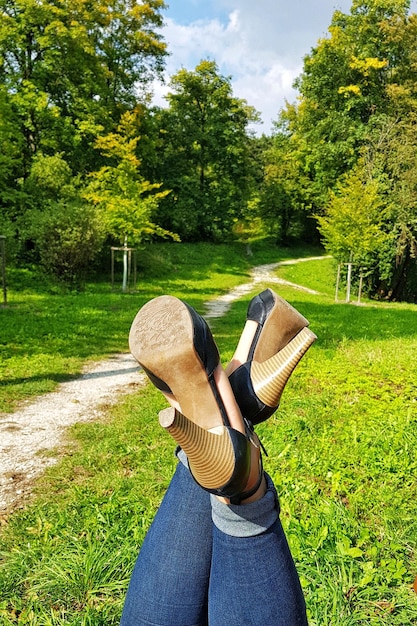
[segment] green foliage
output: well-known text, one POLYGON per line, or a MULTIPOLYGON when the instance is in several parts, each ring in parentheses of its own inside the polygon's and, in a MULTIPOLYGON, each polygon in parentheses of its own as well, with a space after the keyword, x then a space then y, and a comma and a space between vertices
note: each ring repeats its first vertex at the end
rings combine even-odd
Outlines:
POLYGON ((257 119, 257 115, 247 103, 233 96, 230 77, 221 76, 215 63, 204 59, 193 71, 181 70, 172 77, 170 85, 172 90, 168 95, 169 109, 160 113, 163 142, 161 149, 161 175, 165 184, 172 192, 161 205, 158 216, 165 227, 178 233, 183 240, 208 240, 220 241, 230 237, 233 224, 240 218, 249 198, 251 186, 250 162, 247 127, 250 122, 257 119))
POLYGON ((387 298, 415 300, 414 286, 417 279, 415 235, 416 178, 414 173, 416 85, 414 46, 410 45, 416 34, 416 20, 408 14, 410 2, 403 0, 375 0, 368 2, 356 0, 349 15, 335 11, 327 38, 321 39, 304 61, 304 70, 297 83, 302 95, 298 107, 287 107, 281 118, 290 137, 287 148, 287 163, 293 159, 305 178, 304 190, 301 194, 305 204, 311 206, 319 221, 319 227, 328 249, 339 259, 345 261, 353 255, 359 264, 368 268, 370 292, 387 298))
POLYGON ((416 140, 416 115, 413 111, 404 119, 388 117, 378 119, 372 129, 368 146, 364 152, 366 156, 372 176, 382 182, 385 217, 384 229, 387 234, 387 241, 378 251, 378 270, 374 275, 374 290, 391 299, 404 299, 416 302, 417 261, 417 172, 415 160, 416 140))
POLYGON ((317 209, 321 209, 326 202, 327 190, 333 187, 338 178, 353 167, 360 155, 360 149, 367 140, 367 127, 374 116, 398 110, 399 100, 404 104, 407 96, 397 90, 398 83, 405 87, 410 101, 412 79, 415 83, 415 67, 410 61, 411 49, 409 45, 410 29, 414 29, 413 20, 406 18, 410 3, 404 0, 363 2, 359 0, 354 2, 349 16, 336 10, 329 28, 329 36, 320 40, 304 62, 304 70, 297 82, 302 97, 295 114, 290 117, 291 127, 295 134, 305 171, 312 179, 312 191, 317 209))
POLYGON ((16 187, 16 179, 18 175, 21 164, 21 154, 22 140, 19 136, 18 128, 13 116, 13 112, 9 97, 3 85, 0 84, 0 204, 2 208, 0 219, 4 216, 12 217, 20 198, 19 190, 16 187))
POLYGON ((330 192, 330 199, 324 216, 317 216, 320 231, 323 237, 326 248, 340 263, 351 261, 363 265, 369 261, 387 238, 383 228, 385 220, 378 182, 374 180, 365 178, 366 174, 362 162, 340 181, 334 192, 330 192))
POLYGON ((146 97, 149 82, 161 72, 166 51, 161 36, 157 31, 162 24, 161 12, 165 6, 163 0, 154 0, 139 3, 117 0, 91 3, 84 0, 71 0, 67 3, 26 0, 1 0, 0 5, 0 74, 15 113, 15 119, 24 148, 23 176, 29 170, 32 157, 40 149, 46 152, 65 151, 72 167, 85 171, 93 158, 92 138, 100 125, 110 131, 122 111, 134 106, 137 97, 146 97))
POLYGON ((273 137, 254 138, 248 126, 259 118, 253 108, 233 95, 231 77, 220 75, 215 61, 202 60, 193 71, 181 70, 171 77, 167 109, 149 107, 151 82, 162 73, 166 51, 161 32, 164 0, 137 2, 130 0, 48 2, 44 0, 0 0, 0 230, 7 235, 9 260, 19 263, 42 259, 43 267, 73 281, 92 262, 104 233, 113 241, 137 247, 160 237, 219 242, 237 240, 248 244, 272 235, 279 243, 296 240, 318 242, 316 215, 327 246, 336 256, 345 257, 352 249, 369 271, 367 286, 371 293, 385 298, 415 300, 417 282, 415 141, 417 100, 417 19, 409 13, 409 0, 354 0, 349 14, 335 11, 327 33, 305 57, 303 71, 296 83, 301 97, 281 111, 273 137), (84 213, 91 217, 95 233, 88 231, 90 260, 81 245, 79 264, 57 268, 58 254, 46 253, 47 220, 55 235, 55 247, 69 250, 68 257, 76 253, 84 213), (361 184, 356 175, 367 181, 361 210, 360 205, 361 184), (66 206, 78 225, 71 228, 65 218, 66 206), (80 196, 97 210, 84 209, 80 196), (378 199, 372 199, 371 187, 377 188, 378 199), (58 233, 60 222, 66 234, 58 233))
POLYGON ((264 174, 259 196, 259 206, 260 214, 271 235, 276 237, 277 242, 284 242, 290 239, 296 240, 302 238, 306 234, 305 189, 308 183, 300 167, 300 162, 293 147, 292 138, 282 129, 274 135, 270 148, 265 151, 262 156, 264 167, 264 174))
MULTIPOLYGON (((97 136, 112 132, 116 127, 124 111, 134 108, 138 100, 147 101, 149 85, 162 71, 166 49, 159 30, 162 24, 161 12, 166 8, 163 0, 141 2, 114 0, 92 3, 86 0, 70 0, 64 3, 28 0, 0 0, 0 230, 7 235, 9 260, 20 262, 41 260, 42 267, 53 275, 73 284, 79 282, 96 255, 103 239, 101 225, 92 209, 81 202, 79 191, 81 178, 87 173, 100 168, 103 161, 94 147, 97 136), (27 239, 35 251, 27 252, 27 239)), ((144 200, 145 213, 154 210, 154 199, 144 200)))
POLYGON ((72 171, 62 155, 57 153, 51 156, 38 153, 33 159, 30 172, 25 184, 26 193, 31 197, 32 204, 42 209, 44 203, 51 200, 56 201, 63 197, 71 197, 75 192, 73 186, 73 178, 72 171))
POLYGON ((104 166, 100 170, 91 174, 92 180, 84 192, 84 197, 97 207, 106 233, 115 237, 120 244, 139 244, 155 235, 177 239, 176 235, 167 231, 151 221, 151 217, 155 212, 161 200, 167 195, 170 191, 155 191, 161 187, 160 183, 151 183, 143 178, 140 173, 140 162, 136 155, 136 148, 139 138, 135 133, 135 112, 126 112, 122 117, 116 132, 97 139, 96 146, 104 155, 117 164, 104 166))
POLYGON ((79 287, 92 269, 92 264, 101 249, 105 234, 99 217, 95 209, 75 200, 61 201, 59 202, 50 202, 43 211, 35 209, 28 214, 26 230, 27 236, 32 238, 35 244, 41 266, 46 273, 60 281, 74 287, 79 287))
POLYGON ((79 287, 85 278, 101 248, 105 233, 96 211, 81 200, 77 187, 79 181, 73 177, 69 165, 59 153, 49 157, 39 153, 33 160, 31 170, 24 186, 25 192, 30 199, 32 207, 17 222, 22 237, 31 242, 34 247, 33 257, 47 274, 61 282, 74 287, 79 287))
POLYGON ((0 235, 5 236, 6 264, 8 265, 14 262, 17 254, 17 246, 15 240, 15 227, 13 223, 7 216, 0 213, 0 235))

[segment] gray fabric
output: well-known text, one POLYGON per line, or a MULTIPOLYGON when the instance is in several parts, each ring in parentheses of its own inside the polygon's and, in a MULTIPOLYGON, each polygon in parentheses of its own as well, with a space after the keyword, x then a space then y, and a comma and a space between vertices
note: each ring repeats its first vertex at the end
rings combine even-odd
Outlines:
MULTIPOLYGON (((271 527, 278 518, 280 509, 279 502, 275 487, 269 475, 265 473, 267 484, 267 490, 265 495, 259 500, 248 504, 232 505, 228 505, 220 502, 216 496, 210 494, 212 510, 212 518, 213 522, 219 530, 231 536, 240 537, 246 537, 255 536, 261 534, 271 527)), ((178 446, 175 453, 180 462, 188 469, 188 460, 184 451, 178 446)))
POLYGON ((178 447, 175 450, 175 455, 182 464, 188 469, 189 469, 188 460, 187 456, 180 446, 176 446, 178 447))
POLYGON ((278 518, 279 514, 279 502, 275 487, 270 477, 265 473, 267 484, 267 490, 264 496, 259 500, 247 504, 235 505, 228 505, 221 502, 213 495, 211 495, 212 517, 214 523, 218 529, 228 535, 239 537, 246 537, 255 536, 261 534, 273 525, 278 518))

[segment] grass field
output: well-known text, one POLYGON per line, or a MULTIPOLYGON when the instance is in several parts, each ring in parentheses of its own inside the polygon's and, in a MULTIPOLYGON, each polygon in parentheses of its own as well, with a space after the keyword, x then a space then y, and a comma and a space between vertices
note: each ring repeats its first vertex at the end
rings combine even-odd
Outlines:
MULTIPOLYGON (((391 625, 408 626, 417 623, 417 596, 411 587, 417 574, 417 383, 417 306, 364 301, 362 306, 334 302, 334 267, 329 259, 281 267, 276 275, 321 292, 316 296, 292 288, 271 286, 309 318, 318 339, 289 381, 278 412, 257 430, 269 454, 264 465, 275 481, 281 498, 282 519, 304 588, 311 626, 391 625)), ((156 414, 166 403, 150 384, 137 394, 124 398, 98 422, 73 426, 58 464, 41 477, 32 503, 4 520, 0 535, 0 625, 39 626, 105 626, 118 624, 130 573, 142 541, 174 470, 172 439, 157 425, 156 414)), ((0 310, 0 411, 13 411, 21 400, 52 389, 60 381, 78 374, 84 362, 127 349, 127 335, 136 310, 153 296, 168 292, 187 300, 202 313, 204 302, 247 280, 250 266, 318 253, 313 250, 283 250, 254 246, 252 258, 237 246, 156 246, 141 257, 142 271, 135 294, 112 292, 106 283, 91 285, 81 294, 52 293, 48 285, 34 287, 33 276, 12 272, 9 279, 9 308, 0 310)), ((232 356, 251 294, 234 304, 226 317, 216 320, 212 327, 225 363, 232 356)))

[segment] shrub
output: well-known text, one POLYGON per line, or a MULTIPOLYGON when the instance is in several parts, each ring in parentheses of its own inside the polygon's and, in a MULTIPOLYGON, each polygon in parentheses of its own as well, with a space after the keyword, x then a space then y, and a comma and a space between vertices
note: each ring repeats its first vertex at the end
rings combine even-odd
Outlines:
POLYGON ((48 274, 54 277, 59 281, 74 287, 79 288, 91 268, 101 249, 104 239, 104 233, 94 208, 77 200, 50 202, 45 210, 41 211, 36 209, 30 211, 27 229, 27 234, 34 242, 41 267, 48 274))

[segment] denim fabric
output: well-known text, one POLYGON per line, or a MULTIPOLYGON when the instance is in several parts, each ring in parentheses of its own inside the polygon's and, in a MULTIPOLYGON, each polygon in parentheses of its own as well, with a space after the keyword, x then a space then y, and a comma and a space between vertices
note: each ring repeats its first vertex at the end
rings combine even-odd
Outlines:
POLYGON ((307 622, 304 599, 299 580, 280 521, 278 519, 265 533, 250 537, 238 537, 227 535, 214 526, 213 531, 213 548, 208 605, 210 626, 306 626, 307 622))
POLYGON ((142 545, 130 582, 121 619, 121 626, 207 626, 207 600, 212 547, 212 529, 210 495, 199 487, 183 464, 179 463, 173 478, 142 545))
POLYGON ((218 528, 213 522, 209 495, 197 485, 184 465, 179 463, 171 483, 142 546, 131 579, 122 616, 121 626, 248 626, 306 626, 305 604, 298 577, 278 515, 278 503, 274 489, 269 479, 267 496, 259 501, 259 515, 255 515, 254 503, 232 507, 215 505, 218 528), (237 529, 240 523, 246 535, 249 518, 251 526, 256 518, 256 528, 253 536, 239 536, 243 533, 237 529), (231 518, 235 536, 219 530, 229 528, 231 518))

